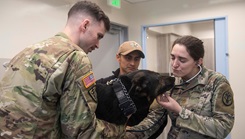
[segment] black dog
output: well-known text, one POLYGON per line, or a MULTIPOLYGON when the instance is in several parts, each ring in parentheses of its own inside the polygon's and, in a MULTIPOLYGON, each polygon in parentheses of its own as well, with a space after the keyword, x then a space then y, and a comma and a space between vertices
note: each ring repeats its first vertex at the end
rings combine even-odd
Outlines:
POLYGON ((165 76, 159 73, 147 70, 139 70, 129 74, 120 76, 119 78, 113 81, 109 85, 103 84, 96 84, 96 90, 97 94, 98 102, 96 113, 97 118, 119 125, 127 123, 128 126, 132 126, 137 124, 141 121, 147 116, 149 108, 155 98, 159 95, 169 90, 174 86, 175 77, 165 76), (132 114, 128 122, 126 116, 132 114))

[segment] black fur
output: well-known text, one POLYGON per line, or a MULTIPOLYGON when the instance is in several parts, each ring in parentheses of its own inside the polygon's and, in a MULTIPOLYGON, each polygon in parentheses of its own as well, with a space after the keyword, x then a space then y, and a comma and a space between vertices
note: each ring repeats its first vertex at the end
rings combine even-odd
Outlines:
POLYGON ((148 70, 139 70, 129 74, 120 76, 119 77, 126 88, 131 98, 134 102, 137 108, 137 112, 132 115, 128 121, 126 115, 125 117, 123 113, 119 107, 119 103, 114 91, 112 85, 98 84, 96 85, 96 89, 98 101, 98 105, 96 110, 96 114, 97 118, 107 121, 111 123, 114 123, 119 125, 127 123, 128 126, 132 126, 137 124, 141 121, 147 116, 149 108, 154 99, 159 95, 171 89, 174 84, 175 78, 169 76, 165 76, 159 73, 148 70))

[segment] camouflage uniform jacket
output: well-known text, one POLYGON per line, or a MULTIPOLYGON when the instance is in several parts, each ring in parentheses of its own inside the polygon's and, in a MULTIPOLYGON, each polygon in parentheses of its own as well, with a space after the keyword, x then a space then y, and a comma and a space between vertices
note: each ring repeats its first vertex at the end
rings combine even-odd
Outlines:
POLYGON ((96 119, 95 113, 94 113, 97 106, 97 99, 95 89, 95 79, 93 75, 91 63, 85 52, 75 44, 71 42, 65 34, 60 33, 55 36, 39 43, 32 45, 21 52, 11 60, 0 84, 0 138, 33 139, 41 138, 46 139, 56 139, 67 138, 71 139, 76 138, 88 139, 99 138, 120 138, 125 132, 125 126, 118 126, 96 119))
POLYGON ((167 123, 167 120, 168 118, 166 109, 165 109, 154 100, 149 109, 149 112, 146 118, 137 125, 131 127, 127 127, 127 131, 125 136, 124 139, 145 139, 154 138, 157 133, 157 137, 160 133, 160 129, 164 129, 167 123))
MULTIPOLYGON (((171 96, 182 106, 182 110, 180 115, 167 111, 172 121, 172 125, 168 135, 168 139, 220 139, 224 138, 229 134, 232 129, 234 122, 234 108, 233 93, 229 83, 226 78, 222 75, 218 73, 207 69, 204 66, 203 69, 199 76, 194 79, 189 83, 175 83, 177 84, 171 92, 171 96)), ((158 122, 166 119, 167 117, 164 109, 160 109, 158 105, 152 105, 155 106, 149 110, 151 111, 148 115, 139 125, 129 128, 132 134, 127 133, 128 138, 141 139, 145 139, 157 130, 158 125, 159 126, 158 122)), ((175 80, 178 81, 182 80, 175 80)))
POLYGON ((171 93, 172 98, 173 98, 179 103, 182 108, 181 112, 179 114, 175 114, 171 112, 168 112, 170 117, 172 121, 172 126, 170 130, 168 135, 168 139, 223 139, 229 134, 232 129, 234 122, 234 110, 233 93, 229 83, 225 77, 221 74, 207 69, 204 66, 202 71, 197 78, 193 79, 190 83, 182 83, 175 86, 171 93))

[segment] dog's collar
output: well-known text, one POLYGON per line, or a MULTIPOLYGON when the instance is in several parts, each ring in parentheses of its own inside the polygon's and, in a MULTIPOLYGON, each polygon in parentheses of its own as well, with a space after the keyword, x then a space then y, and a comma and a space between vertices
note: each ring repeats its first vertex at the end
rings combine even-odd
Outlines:
POLYGON ((130 97, 125 87, 119 78, 117 78, 111 81, 113 89, 114 90, 116 95, 119 102, 119 106, 120 108, 123 112, 125 116, 129 116, 131 114, 135 113, 137 109, 134 103, 130 97))

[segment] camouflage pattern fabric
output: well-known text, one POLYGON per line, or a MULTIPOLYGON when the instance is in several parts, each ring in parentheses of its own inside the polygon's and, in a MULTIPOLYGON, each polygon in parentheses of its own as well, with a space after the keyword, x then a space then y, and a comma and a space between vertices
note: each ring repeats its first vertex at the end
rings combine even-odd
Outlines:
POLYGON ((172 126, 168 135, 168 139, 222 139, 226 137, 231 131, 234 124, 234 107, 233 92, 227 79, 221 74, 208 69, 204 67, 200 75, 189 83, 185 83, 181 85, 176 85, 174 89, 172 90, 171 95, 182 107, 182 110, 179 115, 169 112, 169 115, 172 121, 172 126))
POLYGON ((0 83, 0 139, 7 139, 11 138, 20 139, 56 139, 67 138, 71 139, 75 138, 90 139, 94 139, 109 138, 114 139, 122 138, 125 132, 125 125, 117 126, 95 118, 95 111, 97 104, 97 98, 95 90, 95 78, 93 75, 91 62, 84 51, 79 47, 71 42, 65 34, 60 33, 55 36, 39 43, 34 44, 21 52, 12 59, 9 64, 3 78, 0 83))
MULTIPOLYGON (((170 95, 182 106, 182 110, 179 115, 168 111, 168 115, 170 116, 172 123, 171 129, 168 134, 168 139, 224 139, 231 131, 233 127, 234 123, 234 105, 233 92, 227 79, 221 74, 207 69, 205 66, 199 76, 189 83, 181 83, 184 81, 178 79, 175 81, 179 81, 176 86, 172 89, 170 95)), ((125 139, 147 139, 150 135, 156 131, 158 126, 157 121, 161 121, 162 116, 164 120, 168 116, 163 116, 165 109, 155 109, 155 111, 150 112, 146 118, 138 125, 133 127, 127 128, 135 132, 126 132, 126 136, 125 139)))
POLYGON ((127 127, 126 134, 124 138, 125 139, 147 139, 156 132, 163 123, 167 123, 167 111, 160 105, 154 100, 149 109, 149 112, 146 118, 141 122, 138 125, 130 127, 127 127))

